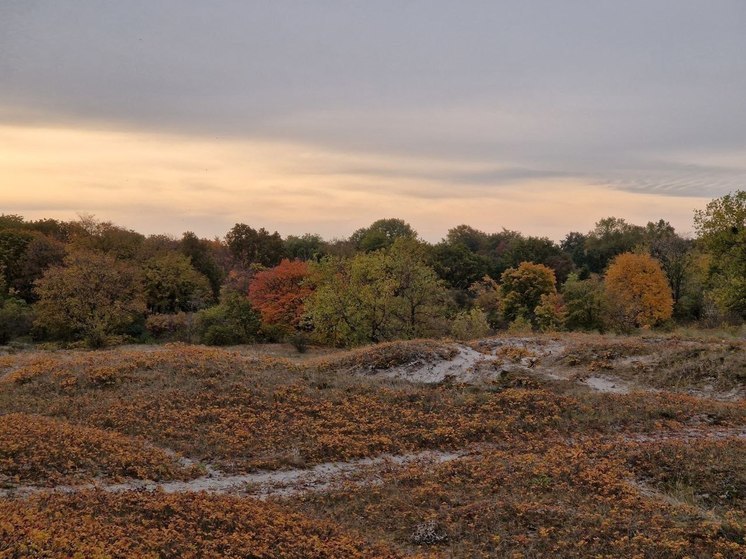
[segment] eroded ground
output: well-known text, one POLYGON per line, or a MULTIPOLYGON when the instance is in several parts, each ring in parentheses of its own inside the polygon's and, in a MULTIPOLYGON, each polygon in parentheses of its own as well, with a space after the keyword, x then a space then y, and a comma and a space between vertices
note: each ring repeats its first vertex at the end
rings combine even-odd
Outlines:
POLYGON ((289 357, 279 350, 221 349, 176 345, 146 349, 133 347, 94 352, 29 352, 0 356, 0 557, 501 557, 746 557, 746 363, 744 342, 656 337, 610 337, 574 335, 498 337, 465 344, 429 341, 392 343, 353 351, 289 357))

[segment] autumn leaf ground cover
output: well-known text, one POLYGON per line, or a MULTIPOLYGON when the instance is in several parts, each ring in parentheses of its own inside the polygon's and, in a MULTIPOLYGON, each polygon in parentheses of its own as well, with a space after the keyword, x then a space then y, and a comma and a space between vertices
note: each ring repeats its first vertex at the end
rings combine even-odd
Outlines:
MULTIPOLYGON (((624 338, 572 335, 545 361, 575 373, 553 380, 534 372, 531 347, 503 341, 498 357, 513 366, 529 357, 529 365, 473 386, 454 379, 431 385, 379 378, 374 372, 418 361, 431 362, 455 357, 452 344, 425 340, 381 345, 351 352, 291 359, 247 351, 179 345, 86 352, 61 351, 11 354, 0 358, 0 476, 7 494, 0 501, 0 557, 214 557, 387 557, 423 555, 442 557, 741 557, 746 556, 746 518, 743 487, 746 483, 746 406, 742 399, 719 400, 686 393, 683 379, 672 390, 649 391, 651 370, 641 372, 640 389, 627 394, 597 393, 571 380, 594 371, 627 371, 633 359, 655 358, 657 363, 678 363, 670 356, 687 347, 705 347, 699 357, 721 364, 731 386, 738 386, 739 353, 720 341, 624 338), (228 473, 297 468, 384 454, 406 455, 424 450, 455 451, 462 457, 440 464, 410 463, 370 472, 371 477, 308 494, 272 497, 268 505, 245 495, 163 494, 138 491, 107 493, 107 483, 135 480, 186 480, 205 475, 207 466, 228 473), (47 491, 59 484, 80 486, 72 495, 47 491), (42 492, 30 497, 6 489, 36 486, 42 492), (95 482, 98 492, 84 488, 95 482)), ((536 337, 542 347, 555 347, 557 338, 536 337)))
POLYGON ((72 424, 64 420, 49 417, 19 413, 9 413, 0 417, 0 486, 32 483, 52 486, 77 481, 88 481, 92 478, 118 480, 128 478, 151 479, 185 479, 201 474, 199 468, 183 468, 172 454, 151 446, 146 440, 86 426, 72 424))

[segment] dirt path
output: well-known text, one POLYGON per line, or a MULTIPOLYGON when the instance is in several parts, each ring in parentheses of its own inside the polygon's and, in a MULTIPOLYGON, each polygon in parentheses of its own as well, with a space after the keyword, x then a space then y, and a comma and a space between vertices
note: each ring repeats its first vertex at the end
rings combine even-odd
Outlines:
POLYGON ((632 442, 654 442, 677 441, 688 441, 705 439, 722 440, 731 438, 746 439, 746 427, 735 427, 731 428, 713 427, 689 427, 674 431, 661 431, 646 433, 638 433, 623 436, 624 440, 632 442))
POLYGON ((376 480, 378 474, 399 466, 416 463, 426 466, 438 464, 458 459, 467 453, 457 452, 424 451, 424 452, 402 455, 384 455, 345 462, 335 462, 323 463, 307 469, 299 469, 255 472, 250 474, 229 475, 205 464, 206 475, 192 480, 160 482, 134 480, 121 483, 99 483, 80 485, 63 485, 50 488, 26 485, 8 489, 0 489, 0 497, 23 497, 42 492, 57 492, 68 493, 91 489, 98 489, 109 492, 122 492, 135 490, 148 491, 162 490, 167 493, 202 492, 221 494, 236 494, 250 496, 263 500, 272 497, 287 497, 302 493, 324 491, 343 483, 354 483, 365 484, 376 480))

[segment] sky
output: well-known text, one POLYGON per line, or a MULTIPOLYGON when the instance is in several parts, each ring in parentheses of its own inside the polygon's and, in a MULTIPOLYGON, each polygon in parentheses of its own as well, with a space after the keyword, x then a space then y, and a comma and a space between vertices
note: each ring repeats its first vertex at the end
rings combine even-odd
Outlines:
POLYGON ((0 213, 71 219, 86 213, 146 233, 178 234, 189 229, 204 237, 222 236, 236 222, 279 231, 282 235, 316 232, 327 238, 343 237, 381 217, 398 217, 410 222, 426 240, 436 241, 462 222, 492 233, 506 228, 559 240, 570 231, 588 232, 601 217, 616 216, 638 224, 666 218, 683 234, 691 233, 693 212, 712 199, 746 186, 746 3, 742 0, 389 1, 179 0, 0 0, 0 213))

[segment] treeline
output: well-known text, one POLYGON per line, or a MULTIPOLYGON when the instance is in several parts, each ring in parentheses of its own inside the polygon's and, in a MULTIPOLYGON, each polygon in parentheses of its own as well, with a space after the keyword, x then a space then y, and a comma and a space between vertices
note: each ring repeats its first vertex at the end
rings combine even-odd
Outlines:
POLYGON ((396 339, 432 336, 476 337, 500 330, 628 330, 694 323, 706 326, 742 323, 746 317, 746 191, 739 191, 714 200, 694 216, 695 239, 683 238, 664 220, 636 226, 614 216, 600 220, 590 232, 569 232, 560 243, 504 229, 490 234, 465 225, 451 229, 442 241, 432 245, 421 240, 411 226, 399 219, 382 219, 344 239, 328 241, 312 234, 285 237, 238 223, 221 239, 203 239, 188 231, 179 238, 163 235, 146 235, 86 216, 71 222, 48 219, 29 221, 18 215, 0 215, 0 343, 16 339, 86 344, 93 347, 125 341, 183 341, 218 344, 289 340, 301 349, 309 340, 332 345, 352 345, 396 339))

